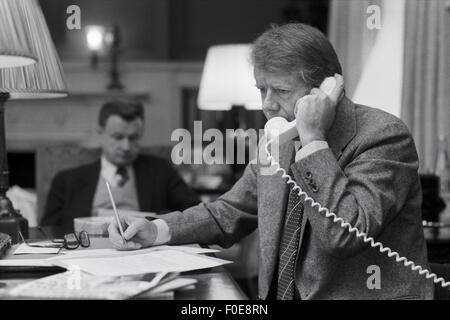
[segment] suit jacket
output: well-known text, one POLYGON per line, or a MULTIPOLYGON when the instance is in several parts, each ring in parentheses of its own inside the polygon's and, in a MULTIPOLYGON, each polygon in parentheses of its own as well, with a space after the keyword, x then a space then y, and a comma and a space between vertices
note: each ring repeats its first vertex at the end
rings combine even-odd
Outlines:
MULTIPOLYGON (((139 156, 133 164, 139 207, 141 211, 161 213, 177 210, 183 210, 200 202, 194 191, 189 188, 168 161, 154 156, 139 156)), ((73 228, 73 217, 86 217, 91 215, 93 201, 96 190, 101 168, 100 159, 96 162, 60 172, 54 177, 48 196, 41 225, 54 225, 63 226, 66 231, 73 228)))
MULTIPOLYGON (((327 139, 330 148, 318 151, 293 164, 295 150, 292 141, 280 146, 280 166, 288 171, 291 167, 293 177, 304 191, 317 201, 360 230, 423 267, 428 268, 426 247, 421 220, 421 190, 418 172, 418 158, 413 140, 405 125, 397 118, 379 110, 354 104, 346 97, 337 107, 336 117, 327 139)), ((431 299, 433 295, 433 282, 429 280, 368 245, 309 205, 305 204, 298 257, 295 270, 296 286, 302 299, 431 299), (377 277, 382 288, 377 289, 370 286, 377 277)), ((171 243, 201 242, 206 244, 217 243, 223 246, 230 245, 258 227, 260 240, 259 295, 261 299, 268 299, 272 281, 277 275, 277 266, 281 234, 286 208, 288 186, 279 173, 272 175, 263 174, 263 164, 249 164, 241 178, 230 191, 213 203, 206 205, 202 204, 184 211, 163 215, 171 231, 171 243)))

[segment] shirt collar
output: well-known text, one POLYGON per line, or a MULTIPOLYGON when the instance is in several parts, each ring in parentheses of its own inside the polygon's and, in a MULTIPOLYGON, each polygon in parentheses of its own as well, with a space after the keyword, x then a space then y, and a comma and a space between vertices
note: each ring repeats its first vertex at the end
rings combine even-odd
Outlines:
MULTIPOLYGON (((118 167, 114 164, 107 160, 105 156, 103 155, 102 154, 101 161, 101 176, 113 186, 117 186, 118 184, 119 177, 116 175, 118 167)), ((130 174, 130 168, 127 165, 126 169, 130 174)))

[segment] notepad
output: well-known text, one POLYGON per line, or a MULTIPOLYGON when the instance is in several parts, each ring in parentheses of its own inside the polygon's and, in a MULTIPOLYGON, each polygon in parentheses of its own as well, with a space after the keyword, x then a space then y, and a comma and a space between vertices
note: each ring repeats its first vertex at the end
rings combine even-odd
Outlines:
POLYGON ((194 254, 187 253, 182 251, 169 249, 171 250, 158 250, 141 254, 96 258, 92 257, 58 260, 52 261, 53 264, 64 268, 77 268, 92 275, 103 276, 118 276, 135 275, 148 273, 167 272, 181 272, 215 267, 232 262, 226 260, 194 254))

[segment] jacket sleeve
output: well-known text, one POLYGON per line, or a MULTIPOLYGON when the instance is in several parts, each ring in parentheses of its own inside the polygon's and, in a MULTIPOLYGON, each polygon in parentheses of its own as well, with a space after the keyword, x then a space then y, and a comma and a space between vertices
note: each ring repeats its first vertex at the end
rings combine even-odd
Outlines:
MULTIPOLYGON (((296 180, 302 189, 316 201, 359 230, 376 239, 382 233, 384 228, 399 214, 407 199, 412 186, 418 184, 418 156, 411 136, 403 123, 397 122, 388 124, 365 136, 364 140, 359 141, 358 146, 354 152, 353 159, 342 169, 330 149, 320 150, 298 161, 291 166, 296 180)), ((342 228, 339 223, 334 223, 331 218, 326 218, 324 213, 309 207, 305 212, 313 230, 322 243, 324 249, 334 256, 341 257, 350 256, 357 253, 368 245, 347 230, 342 228)))
POLYGON ((257 187, 255 169, 253 164, 248 164, 243 175, 230 190, 214 202, 207 204, 201 203, 182 212, 179 211, 160 216, 160 218, 165 220, 168 224, 171 236, 170 244, 200 243, 201 244, 218 244, 224 247, 228 247, 250 233, 256 228, 257 224, 256 211, 257 213, 257 187))
POLYGON ((62 173, 58 173, 52 181, 51 185, 50 190, 47 197, 45 206, 43 216, 41 220, 40 225, 45 226, 54 226, 62 224, 62 218, 64 206, 64 202, 65 188, 66 185, 64 177, 62 173))

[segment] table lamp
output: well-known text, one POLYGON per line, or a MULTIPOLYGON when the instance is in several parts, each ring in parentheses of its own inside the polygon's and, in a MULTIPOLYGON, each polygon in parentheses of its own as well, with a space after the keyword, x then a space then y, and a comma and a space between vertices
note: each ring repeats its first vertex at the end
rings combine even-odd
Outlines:
POLYGON ((20 1, 16 1, 16 3, 1 0, 0 5, 0 68, 22 66, 33 64, 37 62, 37 57, 32 53, 33 43, 33 33, 37 32, 34 30, 29 30, 29 25, 25 20, 15 18, 19 15, 32 18, 33 11, 29 7, 20 5, 20 1))
POLYGON ((256 87, 253 72, 253 67, 250 62, 250 52, 251 46, 248 44, 229 44, 227 45, 219 45, 210 47, 208 50, 201 80, 198 99, 198 105, 201 110, 231 110, 233 106, 241 106, 248 110, 261 110, 261 100, 259 92, 256 87))
MULTIPOLYGON (((234 124, 235 128, 247 129, 247 125, 245 119, 245 110, 261 110, 261 98, 258 89, 256 88, 250 56, 251 44, 227 44, 213 46, 208 49, 201 80, 197 103, 200 110, 211 110, 222 111, 231 110, 234 114, 234 124)), ((237 165, 235 158, 233 169, 235 177, 239 175, 240 168, 237 165)))
POLYGON ((67 91, 62 66, 53 43, 41 9, 37 0, 0 0, 0 133, 0 216, 13 216, 18 215, 12 204, 5 194, 9 188, 9 176, 5 136, 4 106, 8 99, 33 99, 66 97, 67 91), (37 62, 32 64, 34 58, 37 62))

